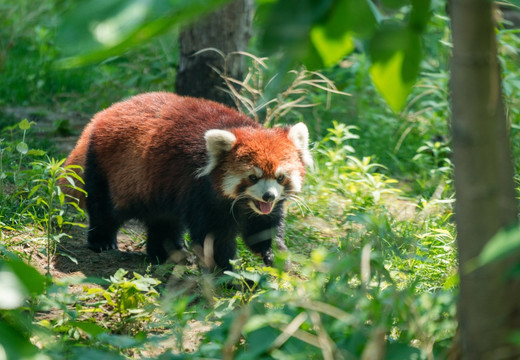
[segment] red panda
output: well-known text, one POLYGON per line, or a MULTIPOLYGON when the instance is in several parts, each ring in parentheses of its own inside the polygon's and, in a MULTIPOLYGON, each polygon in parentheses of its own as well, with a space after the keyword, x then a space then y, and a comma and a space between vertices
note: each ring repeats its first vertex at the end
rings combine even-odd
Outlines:
POLYGON ((284 202, 301 189, 306 167, 313 163, 308 147, 308 129, 303 123, 288 127, 267 129, 243 114, 216 102, 181 96, 165 92, 143 93, 111 106, 95 115, 86 127, 66 161, 66 165, 74 164, 83 167, 84 189, 88 195, 64 189, 78 199, 81 206, 85 206, 89 215, 88 247, 97 252, 108 249, 117 249, 116 233, 125 221, 134 218, 143 222, 147 230, 147 253, 154 260, 164 262, 174 250, 182 250, 184 233, 188 230, 192 244, 199 244, 203 249, 206 236, 213 238, 213 261, 219 269, 229 269, 236 252, 236 237, 240 234, 248 248, 260 255, 267 266, 273 262, 272 241, 281 249, 286 250, 284 239, 284 202))

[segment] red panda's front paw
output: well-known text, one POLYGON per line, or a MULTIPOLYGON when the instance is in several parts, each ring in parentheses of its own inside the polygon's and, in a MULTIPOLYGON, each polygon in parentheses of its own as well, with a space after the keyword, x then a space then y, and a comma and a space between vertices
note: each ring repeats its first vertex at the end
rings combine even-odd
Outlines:
POLYGON ((274 255, 271 249, 270 249, 265 253, 264 253, 262 257, 264 264, 271 267, 273 266, 274 256, 274 255))

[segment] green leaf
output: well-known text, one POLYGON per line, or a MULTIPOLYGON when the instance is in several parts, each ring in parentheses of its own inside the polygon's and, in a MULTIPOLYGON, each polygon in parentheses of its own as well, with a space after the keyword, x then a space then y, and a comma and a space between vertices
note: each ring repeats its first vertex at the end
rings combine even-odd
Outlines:
POLYGON ((111 280, 112 282, 116 282, 124 280, 126 275, 128 274, 128 271, 122 268, 119 268, 113 276, 111 276, 111 280))
POLYGON ((43 150, 32 149, 27 152, 27 155, 34 156, 42 156, 46 154, 47 153, 43 150))
POLYGON ((310 32, 310 37, 313 45, 321 59, 324 66, 329 67, 334 65, 344 57, 355 49, 354 39, 349 32, 345 32, 338 36, 330 37, 325 26, 321 25, 315 25, 310 32))
POLYGON ((328 67, 334 65, 340 60, 354 50, 355 46, 354 40, 354 36, 367 36, 373 33, 377 24, 375 16, 372 11, 366 0, 336 0, 334 4, 325 17, 324 20, 312 27, 310 34, 311 41, 321 58, 324 65, 328 67))
POLYGON ((69 325, 77 327, 80 329, 84 331, 88 334, 94 337, 95 337, 107 331, 106 330, 106 329, 100 326, 93 322, 89 321, 73 321, 69 323, 71 324, 69 325))
POLYGON ((142 344, 146 341, 146 334, 141 332, 134 336, 122 335, 112 335, 105 332, 98 336, 99 341, 113 346, 122 349, 129 348, 138 346, 142 344))
POLYGON ((29 193, 27 197, 30 198, 38 191, 41 186, 41 184, 38 184, 34 186, 29 193))
POLYGON ((430 0, 412 0, 412 10, 410 15, 409 24, 410 28, 420 32, 424 31, 429 20, 431 16, 430 4, 430 0))
POLYGON ((36 269, 17 258, 11 258, 6 264, 13 272, 31 295, 38 295, 42 294, 45 290, 46 286, 46 278, 37 271, 36 269))
POLYGON ((324 26, 316 26, 311 29, 310 37, 313 44, 322 60, 323 64, 327 67, 333 66, 345 56, 354 50, 355 46, 353 37, 346 31, 341 37, 331 38, 327 37, 327 36, 324 26))
POLYGON ((514 6, 519 7, 520 7, 520 0, 506 0, 503 2, 513 4, 514 6))
POLYGON ((23 155, 27 154, 28 150, 28 146, 25 142, 21 142, 16 145, 16 150, 23 155))
POLYGON ((272 345, 276 338, 280 335, 280 331, 276 329, 266 326, 255 331, 251 332, 246 340, 248 345, 247 352, 241 353, 237 356, 237 360, 254 359, 264 357, 261 355, 266 355, 267 351, 272 345))
POLYGON ((31 343, 29 339, 24 336, 23 332, 0 319, 0 349, 6 352, 2 354, 4 359, 26 359, 34 357, 40 351, 37 347, 31 343))
POLYGON ((316 46, 310 39, 310 33, 313 26, 320 23, 324 16, 331 8, 334 2, 331 0, 317 1, 313 0, 284 0, 282 1, 262 1, 259 5, 256 16, 257 21, 261 24, 260 46, 263 51, 269 54, 282 50, 291 67, 294 61, 303 62, 310 68, 317 68, 323 66, 319 53, 320 53, 316 46))
POLYGON ((382 0, 381 2, 383 5, 384 6, 391 9, 398 9, 410 3, 410 1, 408 0, 382 0))
POLYGON ((371 6, 371 1, 367 0, 336 0, 336 4, 330 16, 331 19, 335 20, 335 27, 338 29, 348 29, 348 31, 352 31, 356 37, 367 38, 373 34, 378 24, 378 19, 377 8, 371 6), (344 26, 340 24, 344 22, 344 26))
POLYGON ((24 119, 18 123, 19 128, 24 131, 30 129, 32 123, 34 122, 30 122, 26 119, 24 119))
POLYGON ((396 360, 407 359, 420 358, 421 352, 418 348, 413 347, 407 344, 396 342, 389 342, 386 346, 386 352, 385 360, 396 360))
POLYGON ((127 359, 126 357, 116 351, 102 350, 94 348, 90 348, 82 346, 76 347, 71 347, 69 351, 70 351, 72 355, 71 358, 81 360, 101 360, 99 359, 108 360, 123 360, 127 359))
POLYGON ((229 2, 231 0, 188 0, 166 1, 140 0, 93 0, 86 2, 78 2, 77 6, 63 16, 63 21, 58 28, 57 39, 58 44, 69 56, 58 61, 57 66, 63 68, 82 66, 91 63, 99 62, 113 56, 118 56, 133 46, 140 44, 155 36, 162 34, 172 27, 185 25, 229 2))
POLYGON ((370 75, 375 86, 390 106, 394 112, 400 111, 404 106, 419 73, 421 56, 421 43, 420 36, 409 28, 394 24, 384 24, 374 36, 371 42, 369 51, 371 59, 370 75))
POLYGON ((478 257, 475 265, 478 267, 503 259, 513 254, 517 254, 520 250, 520 226, 516 226, 509 228, 500 230, 485 246, 478 257))
POLYGON ((59 215, 55 216, 55 218, 58 224, 58 228, 59 227, 61 228, 63 224, 63 216, 59 215))
POLYGON ((21 282, 18 278, 12 271, 8 271, 4 269, 5 270, 0 270, 0 309, 14 309, 22 306, 26 296, 27 296, 27 291, 21 282))

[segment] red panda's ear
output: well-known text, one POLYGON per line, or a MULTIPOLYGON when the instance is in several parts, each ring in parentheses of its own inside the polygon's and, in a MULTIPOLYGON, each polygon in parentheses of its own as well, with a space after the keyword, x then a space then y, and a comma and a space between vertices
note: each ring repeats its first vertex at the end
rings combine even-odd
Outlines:
POLYGON ((309 151, 309 135, 307 126, 301 122, 291 127, 288 133, 288 137, 294 144, 300 152, 305 166, 312 167, 313 163, 312 157, 309 151))
POLYGON ((216 129, 212 129, 207 131, 204 136, 206 143, 206 148, 208 152, 208 162, 206 166, 200 169, 197 174, 198 177, 209 175, 213 169, 217 166, 219 159, 222 153, 227 152, 231 150, 236 141, 235 135, 231 132, 224 130, 216 129))

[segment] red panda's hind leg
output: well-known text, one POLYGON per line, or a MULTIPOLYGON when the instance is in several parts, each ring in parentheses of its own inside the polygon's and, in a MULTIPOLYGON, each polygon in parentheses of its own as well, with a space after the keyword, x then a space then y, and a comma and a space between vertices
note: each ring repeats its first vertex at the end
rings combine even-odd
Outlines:
POLYGON ((90 220, 90 226, 88 234, 88 248, 98 253, 104 250, 118 249, 117 240, 117 234, 119 227, 119 223, 108 223, 105 221, 102 223, 97 225, 90 220))
POLYGON ((106 197, 102 196, 101 199, 96 199, 96 195, 100 194, 93 192, 91 188, 87 200, 87 208, 89 215, 88 247, 90 249, 96 252, 100 252, 104 250, 118 249, 117 240, 117 234, 119 229, 122 224, 114 215, 112 205, 108 202, 106 197))
POLYGON ((117 249, 117 233, 122 223, 115 213, 109 191, 108 182, 104 174, 99 168, 92 148, 89 147, 87 154, 86 167, 84 178, 85 182, 85 189, 88 194, 86 201, 86 205, 89 216, 88 248, 96 252, 100 252, 104 250, 117 249))

